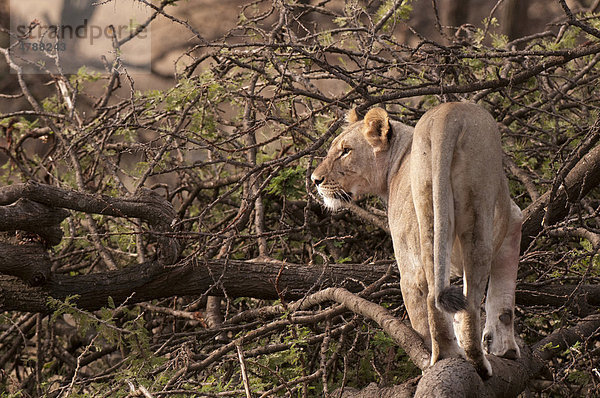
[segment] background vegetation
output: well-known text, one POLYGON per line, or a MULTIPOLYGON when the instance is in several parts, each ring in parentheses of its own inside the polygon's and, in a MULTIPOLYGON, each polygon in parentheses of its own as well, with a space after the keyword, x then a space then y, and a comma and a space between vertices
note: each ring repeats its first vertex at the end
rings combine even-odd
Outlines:
MULTIPOLYGON (((208 39, 177 13, 180 1, 140 2, 158 18, 185 30, 189 38, 166 89, 142 90, 116 57, 104 75, 81 69, 78 74, 23 76, 5 66, 3 104, 9 104, 0 115, 1 203, 9 215, 20 199, 43 204, 43 215, 69 209, 59 217, 62 240, 53 224, 29 226, 7 221, 3 255, 25 247, 52 267, 30 277, 1 276, 0 299, 0 397, 49 396, 331 396, 338 387, 390 386, 415 381, 422 371, 377 323, 329 300, 303 300, 331 285, 346 287, 405 320, 383 204, 371 197, 332 215, 321 208, 308 177, 340 128, 347 110, 384 106, 394 119, 413 125, 426 110, 443 101, 476 101, 492 113, 501 130, 512 195, 526 213, 517 298, 517 329, 525 344, 533 345, 560 329, 592 323, 592 331, 565 345, 549 342, 546 371, 536 373, 528 386, 529 396, 591 396, 599 393, 598 299, 600 224, 598 133, 600 37, 597 3, 553 1, 560 13, 541 30, 527 36, 509 37, 496 3, 490 4, 487 17, 473 25, 443 26, 437 2, 415 5, 405 0, 326 2, 255 1, 241 6, 236 26, 221 37, 208 39), (415 13, 431 16, 428 36, 413 27, 415 13), (210 275, 204 285, 190 275, 210 275)), ((0 50, 9 64, 12 60, 6 43, 0 50)))

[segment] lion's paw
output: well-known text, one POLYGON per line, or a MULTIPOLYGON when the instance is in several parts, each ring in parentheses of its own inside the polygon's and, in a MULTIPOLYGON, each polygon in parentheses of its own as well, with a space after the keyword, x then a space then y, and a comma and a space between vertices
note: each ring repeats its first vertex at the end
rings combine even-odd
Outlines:
POLYGON ((497 330, 497 334, 490 328, 486 328, 483 333, 482 344, 485 352, 503 358, 515 360, 520 358, 520 349, 511 330, 507 331, 497 330))
POLYGON ((483 357, 482 360, 480 360, 475 363, 475 367, 477 371, 477 372, 483 380, 487 380, 488 379, 493 375, 493 371, 490 362, 486 359, 488 358, 483 357))

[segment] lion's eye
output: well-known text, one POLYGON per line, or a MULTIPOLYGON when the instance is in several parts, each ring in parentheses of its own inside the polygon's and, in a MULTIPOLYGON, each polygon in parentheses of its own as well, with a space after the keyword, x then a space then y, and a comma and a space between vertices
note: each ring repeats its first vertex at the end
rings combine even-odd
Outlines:
POLYGON ((351 150, 351 148, 345 147, 347 148, 343 148, 340 156, 341 157, 345 156, 349 154, 351 150))

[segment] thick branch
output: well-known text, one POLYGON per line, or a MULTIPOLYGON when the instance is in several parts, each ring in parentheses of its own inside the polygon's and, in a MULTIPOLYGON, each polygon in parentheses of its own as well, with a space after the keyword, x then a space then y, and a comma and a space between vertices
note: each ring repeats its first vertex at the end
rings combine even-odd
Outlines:
MULTIPOLYGON (((141 189, 138 195, 128 198, 116 198, 104 195, 93 195, 43 184, 31 180, 24 184, 16 184, 0 188, 0 205, 12 204, 21 198, 25 198, 51 207, 69 209, 88 213, 100 214, 118 217, 138 218, 148 222, 158 232, 159 254, 161 261, 165 264, 171 264, 175 262, 179 253, 179 246, 176 240, 168 235, 176 219, 176 214, 171 204, 162 197, 151 190, 141 189)), ((24 229, 22 226, 17 229, 24 229)))
MULTIPOLYGON (((290 300, 304 297, 306 293, 330 287, 344 287, 350 291, 355 292, 381 278, 389 269, 389 261, 369 264, 334 264, 311 266, 290 263, 223 260, 199 261, 195 260, 164 268, 157 262, 130 265, 122 269, 103 273, 73 276, 54 274, 42 287, 34 289, 10 277, 0 277, 0 310, 15 310, 33 312, 47 312, 46 298, 50 296, 59 299, 74 295, 80 296, 78 303, 81 309, 94 310, 106 305, 109 296, 120 303, 133 294, 132 303, 174 296, 213 294, 222 296, 224 289, 229 297, 250 297, 275 300, 283 297, 290 300)), ((565 285, 556 287, 534 288, 527 284, 518 287, 517 303, 530 305, 543 304, 559 307, 566 304, 576 290, 579 298, 584 292, 591 305, 598 305, 597 287, 565 285)), ((50 260, 43 252, 29 263, 41 267, 50 267, 50 260)), ((10 263, 6 257, 0 259, 0 271, 17 263, 10 263)))
POLYGON ((600 314, 593 314, 581 320, 574 326, 560 329, 538 342, 533 347, 541 359, 548 360, 562 352, 577 342, 585 340, 598 333, 600 326, 600 314))
POLYGON ((489 380, 483 381, 470 363, 463 359, 451 358, 440 361, 425 371, 415 394, 415 398, 435 397, 442 398, 468 397, 489 398, 496 397, 500 398, 515 397, 524 390, 530 379, 539 373, 544 364, 527 349, 525 349, 522 358, 516 361, 504 359, 493 356, 488 356, 493 369, 494 374, 489 380))
POLYGON ((8 206, 0 206, 0 230, 4 231, 15 230, 26 230, 33 231, 42 227, 48 227, 60 224, 69 214, 66 210, 49 207, 45 205, 22 198, 8 206))
POLYGON ((576 325, 569 328, 559 329, 546 338, 534 345, 533 352, 526 347, 522 347, 522 357, 516 361, 507 360, 492 356, 488 356, 493 368, 494 374, 491 379, 484 382, 478 376, 473 366, 463 359, 449 359, 443 360, 426 370, 418 386, 415 397, 446 397, 450 398, 461 397, 515 397, 523 391, 531 378, 539 374, 545 364, 545 362, 572 345, 576 342, 585 340, 596 334, 600 326, 600 316, 596 314, 583 319, 576 325))
POLYGON ((550 196, 550 192, 547 192, 525 209, 523 213, 524 217, 522 232, 521 251, 525 251, 535 236, 541 232, 543 228, 542 222, 547 211, 552 215, 547 221, 549 225, 563 219, 568 213, 571 204, 576 202, 585 196, 600 183, 600 146, 596 146, 581 159, 566 176, 562 184, 557 190, 552 202, 548 203, 550 196))
POLYGON ((548 306, 556 308, 563 306, 570 303, 572 307, 575 306, 579 310, 583 312, 588 311, 590 306, 600 307, 600 286, 596 285, 549 285, 541 286, 523 283, 517 286, 516 302, 518 305, 533 306, 548 306))
POLYGON ((31 288, 19 281, 9 277, 0 277, 0 310, 13 310, 33 312, 49 312, 46 301, 48 296, 63 300, 67 296, 79 295, 77 303, 81 309, 94 310, 107 305, 109 295, 118 304, 133 295, 129 302, 132 303, 173 296, 198 295, 206 294, 223 295, 224 289, 229 297, 252 297, 266 299, 279 299, 279 294, 286 299, 297 299, 305 296, 307 292, 334 286, 342 286, 351 291, 359 291, 363 287, 376 281, 386 273, 390 263, 364 264, 330 264, 326 266, 311 266, 273 262, 264 262, 212 260, 204 262, 190 261, 176 266, 164 267, 155 262, 131 265, 122 269, 103 273, 73 276, 55 274, 40 288, 31 288))
MULTIPOLYGON (((351 387, 345 387, 341 396, 341 398, 370 398, 374 397, 385 398, 413 398, 417 385, 415 378, 403 384, 386 387, 379 387, 376 383, 372 383, 360 391, 351 387)), ((333 396, 335 397, 339 397, 340 391, 339 389, 334 391, 333 396)))
POLYGON ((10 205, 6 206, 0 206, 0 231, 10 231, 19 230, 33 232, 43 237, 46 242, 52 246, 57 245, 61 240, 63 236, 62 231, 58 225, 70 214, 67 210, 50 207, 24 198, 23 197, 10 205))
POLYGON ((418 336, 414 330, 392 315, 383 307, 355 295, 343 288, 328 288, 312 295, 311 298, 317 302, 327 299, 342 304, 351 311, 369 318, 375 321, 396 343, 402 347, 409 356, 415 365, 424 370, 429 365, 430 357, 428 350, 424 344, 423 340, 418 336))
POLYGON ((125 199, 112 197, 104 195, 93 195, 43 184, 31 180, 24 184, 16 184, 0 188, 0 204, 4 205, 14 203, 20 198, 26 198, 53 207, 70 209, 87 213, 101 214, 118 217, 140 218, 147 221, 151 224, 164 224, 168 225, 174 220, 174 212, 172 206, 161 197, 151 191, 147 190, 140 196, 125 199))
POLYGON ((46 251, 42 246, 37 244, 17 245, 11 245, 0 243, 0 274, 16 276, 32 286, 38 286, 44 283, 50 275, 50 260, 46 251))

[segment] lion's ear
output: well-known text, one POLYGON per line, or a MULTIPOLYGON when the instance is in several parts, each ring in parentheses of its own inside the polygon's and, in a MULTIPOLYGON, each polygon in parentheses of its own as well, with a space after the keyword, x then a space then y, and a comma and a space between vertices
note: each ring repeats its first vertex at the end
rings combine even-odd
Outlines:
POLYGON ((390 127, 388 114, 384 109, 378 108, 374 108, 369 110, 364 119, 364 126, 363 135, 376 152, 387 150, 389 146, 389 137, 388 135, 390 127))
POLYGON ((357 113, 356 108, 353 108, 346 114, 345 121, 350 124, 359 121, 359 118, 357 113))

